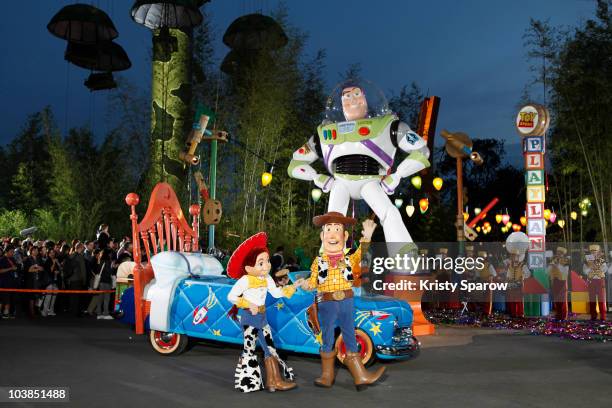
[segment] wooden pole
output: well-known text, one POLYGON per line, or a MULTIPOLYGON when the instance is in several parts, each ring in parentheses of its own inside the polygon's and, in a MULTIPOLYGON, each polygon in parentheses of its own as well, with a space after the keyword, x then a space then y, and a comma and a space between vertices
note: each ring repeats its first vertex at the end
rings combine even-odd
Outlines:
POLYGON ((133 253, 135 265, 133 272, 135 320, 135 328, 136 334, 144 334, 143 301, 142 297, 143 291, 142 283, 143 279, 143 269, 141 263, 141 254, 138 230, 138 216, 135 208, 139 201, 139 197, 134 192, 127 195, 125 202, 131 207, 131 213, 130 217, 132 226, 132 237, 133 253))
POLYGON ((457 158, 457 220, 456 224, 457 228, 457 236, 459 256, 464 253, 464 244, 465 240, 464 229, 463 204, 463 162, 461 158, 457 158))

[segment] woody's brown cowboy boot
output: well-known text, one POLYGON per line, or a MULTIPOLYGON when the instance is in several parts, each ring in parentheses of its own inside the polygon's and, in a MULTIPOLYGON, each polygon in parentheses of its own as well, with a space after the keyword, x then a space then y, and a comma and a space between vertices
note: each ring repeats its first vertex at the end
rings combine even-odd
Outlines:
POLYGON ((320 352, 322 369, 322 373, 319 378, 315 379, 314 384, 317 386, 328 388, 332 386, 334 382, 335 378, 335 372, 334 367, 336 355, 336 351, 334 350, 330 352, 320 352))
POLYGON ((280 373, 278 362, 275 357, 271 356, 264 359, 266 375, 266 381, 265 385, 267 390, 270 392, 281 391, 287 391, 293 389, 298 385, 296 383, 288 382, 284 381, 280 373))
POLYGON ((369 372, 364 366, 359 353, 347 352, 344 361, 344 363, 352 375, 357 390, 360 391, 368 385, 372 384, 379 380, 385 370, 385 367, 380 367, 374 372, 369 372))

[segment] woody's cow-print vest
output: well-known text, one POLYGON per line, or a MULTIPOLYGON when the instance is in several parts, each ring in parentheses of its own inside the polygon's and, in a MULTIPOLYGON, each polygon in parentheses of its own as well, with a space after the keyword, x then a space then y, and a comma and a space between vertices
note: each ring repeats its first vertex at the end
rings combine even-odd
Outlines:
MULTIPOLYGON (((328 276, 329 263, 324 260, 322 256, 317 257, 318 273, 318 284, 320 285, 324 283, 328 276)), ((347 254, 343 261, 338 261, 338 266, 344 266, 342 272, 343 278, 350 282, 353 281, 353 275, 351 265, 348 254, 347 254), (344 265, 341 263, 344 262, 344 265)))

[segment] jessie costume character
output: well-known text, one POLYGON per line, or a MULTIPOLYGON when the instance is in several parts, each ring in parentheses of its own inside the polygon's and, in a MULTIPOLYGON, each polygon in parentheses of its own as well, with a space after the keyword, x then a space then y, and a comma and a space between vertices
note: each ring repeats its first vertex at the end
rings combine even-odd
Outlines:
MULTIPOLYGON (((315 385, 323 387, 331 387, 335 379, 334 365, 337 353, 335 349, 335 327, 339 326, 347 351, 344 361, 353 378, 355 386, 359 390, 368 385, 375 383, 382 375, 386 368, 382 367, 374 372, 370 372, 365 369, 357 345, 354 324, 354 303, 352 286, 355 277, 351 266, 360 263, 362 250, 361 245, 353 252, 345 253, 345 246, 349 235, 345 227, 356 223, 355 218, 347 217, 337 212, 330 212, 313 218, 314 225, 323 228, 320 235, 323 245, 323 253, 314 259, 311 268, 311 275, 309 279, 296 282, 305 290, 316 290, 315 302, 318 308, 318 315, 322 333, 322 345, 320 351, 322 363, 322 375, 314 381, 315 385)), ((366 220, 363 224, 361 244, 369 242, 376 225, 372 220, 366 220)))
POLYGON ((274 346, 270 327, 267 322, 265 303, 268 292, 275 298, 285 297, 289 298, 294 294, 295 288, 292 284, 279 289, 269 274, 271 267, 266 232, 260 232, 250 237, 237 248, 229 259, 227 267, 227 276, 237 280, 226 298, 238 308, 237 319, 244 332, 243 350, 236 368, 235 377, 235 389, 245 393, 264 389, 261 372, 255 351, 258 344, 263 351, 266 375, 265 387, 269 392, 289 390, 295 388, 293 371, 278 355, 274 346), (279 364, 282 368, 283 374, 280 373, 279 364))
POLYGON ((568 286, 567 282, 569 269, 569 259, 566 255, 567 253, 567 249, 563 247, 557 247, 555 256, 551 261, 549 267, 549 276, 551 284, 553 299, 553 305, 555 312, 555 318, 559 320, 566 320, 568 317, 568 304, 567 300, 568 292, 568 286))
POLYGON ((597 311, 597 305, 599 308, 599 315, 602 320, 606 320, 606 295, 605 280, 608 267, 598 244, 589 245, 589 250, 590 254, 587 258, 586 264, 583 268, 584 272, 587 277, 589 296, 589 310, 592 320, 596 320, 598 316, 597 311))

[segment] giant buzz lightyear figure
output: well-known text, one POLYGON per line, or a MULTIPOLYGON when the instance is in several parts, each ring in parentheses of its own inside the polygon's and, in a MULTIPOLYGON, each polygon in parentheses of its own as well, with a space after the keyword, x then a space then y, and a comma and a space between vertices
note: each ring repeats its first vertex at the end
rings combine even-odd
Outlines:
POLYGON ((425 141, 388 109, 384 95, 367 81, 349 81, 339 85, 328 99, 326 109, 326 119, 317 129, 317 135, 312 136, 308 142, 294 152, 288 170, 290 176, 297 179, 311 181, 325 192, 330 192, 328 212, 337 212, 346 215, 350 199, 358 200, 363 199, 379 218, 387 242, 407 243, 413 241, 402 219, 400 213, 388 196, 394 193, 402 178, 406 178, 429 166, 429 150, 425 141), (403 151, 409 153, 393 171, 394 158, 398 148, 403 151), (320 174, 310 165, 320 158, 328 174, 320 174))

